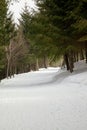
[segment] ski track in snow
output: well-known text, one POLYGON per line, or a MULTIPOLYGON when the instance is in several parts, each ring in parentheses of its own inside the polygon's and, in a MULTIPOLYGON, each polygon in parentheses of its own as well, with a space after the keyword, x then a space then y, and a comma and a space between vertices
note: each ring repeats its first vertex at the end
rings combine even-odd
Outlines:
POLYGON ((76 63, 74 72, 72 74, 63 70, 61 70, 58 68, 40 69, 41 70, 37 72, 33 72, 17 75, 15 75, 15 78, 9 79, 10 80, 4 79, 0 84, 0 130, 87 130, 87 65, 82 61, 80 61, 77 67, 77 63, 76 63))

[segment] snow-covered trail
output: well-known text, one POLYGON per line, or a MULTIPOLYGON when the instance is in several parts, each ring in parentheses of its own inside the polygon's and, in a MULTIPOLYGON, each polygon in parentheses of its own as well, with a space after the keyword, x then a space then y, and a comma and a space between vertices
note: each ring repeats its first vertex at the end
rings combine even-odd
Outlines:
POLYGON ((14 78, 8 80, 6 79, 1 82, 0 87, 0 130, 87 130, 87 77, 87 67, 84 63, 80 62, 77 69, 76 65, 74 73, 70 74, 71 73, 64 71, 66 70, 60 70, 57 68, 49 68, 48 70, 42 69, 38 72, 33 72, 19 75, 14 78))

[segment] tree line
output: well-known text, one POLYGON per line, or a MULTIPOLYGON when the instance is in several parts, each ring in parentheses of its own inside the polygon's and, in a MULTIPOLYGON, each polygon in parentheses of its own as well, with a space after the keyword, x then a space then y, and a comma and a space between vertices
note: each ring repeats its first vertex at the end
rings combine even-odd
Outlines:
POLYGON ((62 0, 35 0, 36 5, 37 7, 37 11, 33 10, 31 12, 29 11, 27 6, 25 6, 25 8, 21 14, 21 19, 19 19, 19 25, 16 27, 13 21, 12 14, 12 13, 8 11, 9 5, 11 1, 2 0, 1 2, 0 0, 0 79, 14 75, 14 74, 27 72, 33 70, 38 70, 40 66, 41 67, 45 67, 46 69, 50 64, 51 66, 54 61, 57 61, 62 58, 67 69, 71 72, 73 72, 74 68, 74 64, 76 61, 85 59, 85 60, 87 64, 87 9, 86 11, 87 4, 87 0, 66 0, 68 1, 62 0))

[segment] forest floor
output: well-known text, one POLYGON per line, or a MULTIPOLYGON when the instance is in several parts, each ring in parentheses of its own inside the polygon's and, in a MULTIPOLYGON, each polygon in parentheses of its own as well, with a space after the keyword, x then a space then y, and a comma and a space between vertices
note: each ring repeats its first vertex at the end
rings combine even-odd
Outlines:
POLYGON ((49 67, 48 69, 41 68, 39 71, 26 73, 17 75, 16 74, 14 78, 9 79, 5 79, 1 81, 0 86, 0 130, 87 130, 87 65, 85 62, 81 61, 80 62, 75 64, 75 68, 73 73, 68 72, 64 69, 56 68, 49 67))

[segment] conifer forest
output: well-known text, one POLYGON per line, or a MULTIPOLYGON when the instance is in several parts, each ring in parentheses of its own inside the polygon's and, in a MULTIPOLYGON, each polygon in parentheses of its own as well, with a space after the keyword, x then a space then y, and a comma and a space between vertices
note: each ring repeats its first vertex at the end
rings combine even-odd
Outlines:
POLYGON ((13 16, 12 12, 9 11, 9 5, 13 2, 19 2, 15 0, 0 0, 0 80, 6 77, 10 77, 20 73, 28 72, 32 70, 37 70, 42 67, 46 68, 53 65, 59 61, 61 60, 63 62, 58 64, 66 67, 66 71, 70 71, 72 73, 74 70, 74 63, 80 60, 84 60, 85 64, 87 63, 87 0, 35 0, 35 3, 37 7, 37 11, 33 9, 30 13, 26 5, 21 15, 21 17, 19 20, 19 24, 14 23, 13 16))

